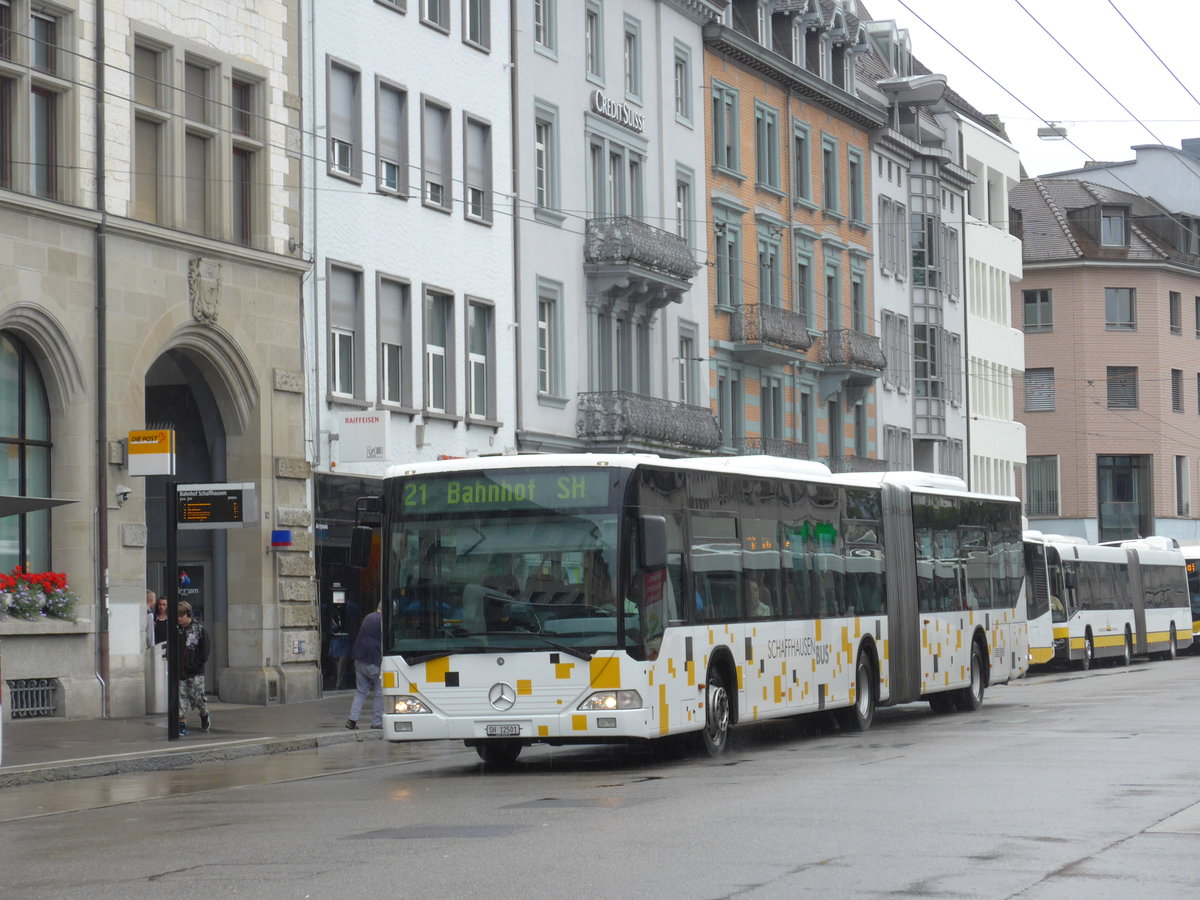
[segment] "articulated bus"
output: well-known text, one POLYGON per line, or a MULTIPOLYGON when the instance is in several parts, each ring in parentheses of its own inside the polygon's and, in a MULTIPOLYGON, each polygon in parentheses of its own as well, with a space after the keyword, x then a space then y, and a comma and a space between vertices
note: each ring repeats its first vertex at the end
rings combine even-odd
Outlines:
POLYGON ((362 566, 377 532, 382 567, 384 735, 389 741, 462 739, 487 762, 510 763, 526 745, 630 742, 678 735, 714 756, 724 751, 732 725, 829 710, 849 729, 868 729, 878 706, 925 700, 938 712, 979 708, 987 685, 1020 676, 1027 666, 1019 503, 1014 499, 968 493, 962 480, 916 472, 833 477, 822 464, 762 456, 668 460, 653 456, 572 454, 476 458, 392 467, 380 498, 359 501, 378 521, 356 526, 353 557, 362 566))
POLYGON ((1030 656, 1032 664, 1070 664, 1086 671, 1097 660, 1106 658, 1128 666, 1134 656, 1176 657, 1178 650, 1192 645, 1192 614, 1188 598, 1188 583, 1183 555, 1170 539, 1152 538, 1093 546, 1078 538, 1025 531, 1024 542, 1027 577, 1027 610, 1030 656))

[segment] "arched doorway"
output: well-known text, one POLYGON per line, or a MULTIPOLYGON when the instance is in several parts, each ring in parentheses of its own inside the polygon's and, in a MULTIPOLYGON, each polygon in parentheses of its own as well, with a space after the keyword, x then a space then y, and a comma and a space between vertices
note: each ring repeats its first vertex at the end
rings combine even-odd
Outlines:
MULTIPOLYGON (((226 431, 215 397, 204 375, 184 352, 171 349, 158 358, 147 373, 145 381, 145 422, 148 429, 173 429, 176 443, 176 482, 184 484, 226 481, 226 431)), ((179 599, 191 602, 195 617, 209 632, 212 648, 205 675, 209 693, 220 692, 217 675, 228 663, 226 638, 228 617, 227 568, 227 535, 221 530, 179 530, 177 541, 179 599)), ((147 587, 163 594, 168 585, 166 535, 167 511, 165 498, 168 479, 160 476, 146 478, 147 545, 146 550, 147 587)))

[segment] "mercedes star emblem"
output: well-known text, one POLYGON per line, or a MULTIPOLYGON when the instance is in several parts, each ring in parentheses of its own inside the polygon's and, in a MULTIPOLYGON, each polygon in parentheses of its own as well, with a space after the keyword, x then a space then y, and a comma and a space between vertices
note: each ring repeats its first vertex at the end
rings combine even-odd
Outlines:
POLYGON ((500 682, 493 685, 488 692, 488 698, 491 705, 498 711, 505 711, 511 709, 515 703, 516 699, 516 692, 512 686, 504 682, 500 682))

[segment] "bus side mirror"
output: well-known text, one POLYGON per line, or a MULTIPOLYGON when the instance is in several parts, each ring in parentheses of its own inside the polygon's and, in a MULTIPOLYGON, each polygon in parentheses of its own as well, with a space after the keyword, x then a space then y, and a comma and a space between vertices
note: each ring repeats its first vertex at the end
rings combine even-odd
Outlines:
POLYGON ((665 568, 667 563, 667 541, 666 520, 664 516, 642 515, 640 519, 641 532, 640 553, 640 566, 645 571, 653 571, 665 568))
POLYGON ((1065 587, 1070 590, 1074 590, 1077 585, 1076 573, 1073 571, 1065 571, 1063 576, 1065 587))
POLYGON ((374 533, 374 529, 368 526, 356 526, 352 529, 351 538, 349 564, 353 567, 361 569, 369 566, 374 533))

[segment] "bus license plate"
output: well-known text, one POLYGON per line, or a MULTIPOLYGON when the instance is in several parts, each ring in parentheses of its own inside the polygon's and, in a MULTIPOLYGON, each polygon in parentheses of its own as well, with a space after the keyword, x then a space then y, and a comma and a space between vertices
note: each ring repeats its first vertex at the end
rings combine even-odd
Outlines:
POLYGON ((503 724, 489 724, 485 726, 485 734, 490 737, 502 736, 505 737, 513 737, 520 736, 521 732, 521 728, 519 724, 515 723, 505 723, 503 724))

